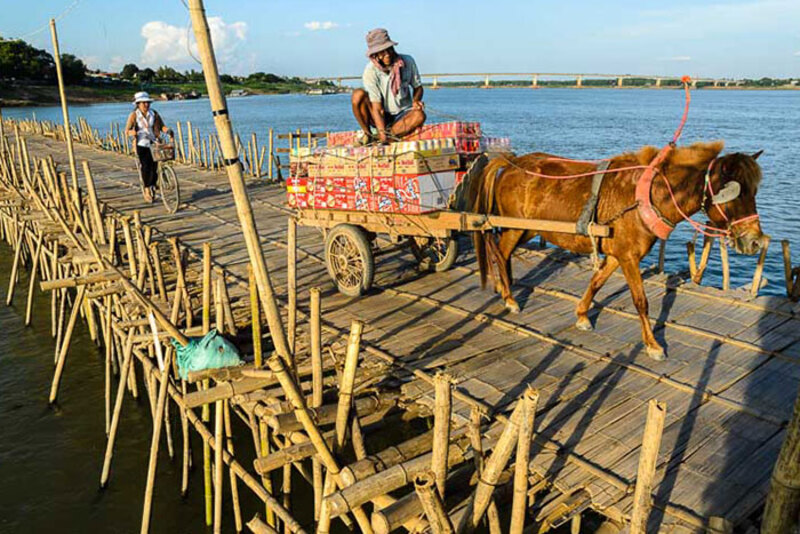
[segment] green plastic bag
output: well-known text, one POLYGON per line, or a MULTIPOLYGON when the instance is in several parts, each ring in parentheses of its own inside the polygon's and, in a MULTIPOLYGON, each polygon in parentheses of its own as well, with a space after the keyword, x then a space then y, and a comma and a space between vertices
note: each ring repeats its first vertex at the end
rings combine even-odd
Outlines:
POLYGON ((229 341, 218 333, 216 329, 212 329, 202 338, 189 338, 189 343, 185 346, 172 339, 172 344, 176 348, 178 369, 180 377, 186 380, 190 371, 199 371, 240 365, 242 361, 240 358, 238 349, 229 341))

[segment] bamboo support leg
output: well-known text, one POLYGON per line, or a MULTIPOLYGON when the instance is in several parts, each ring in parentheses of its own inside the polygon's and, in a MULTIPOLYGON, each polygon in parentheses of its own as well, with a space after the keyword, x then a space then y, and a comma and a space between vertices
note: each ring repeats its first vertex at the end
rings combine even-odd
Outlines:
POLYGON ((224 444, 223 423, 224 415, 223 400, 215 401, 215 434, 214 457, 214 534, 221 534, 222 530, 222 518, 223 468, 222 455, 224 444))
POLYGON ((31 324, 33 300, 35 290, 35 286, 42 252, 43 235, 40 235, 37 240, 33 260, 28 289, 26 306, 25 321, 25 325, 27 326, 31 324))
POLYGON ((767 253, 770 241, 770 237, 765 235, 765 242, 760 252, 756 268, 754 274, 751 287, 751 297, 757 297, 760 287, 767 253))
POLYGON ((111 295, 105 298, 105 328, 106 332, 105 349, 105 385, 104 389, 105 407, 105 429, 107 437, 110 431, 111 419, 111 392, 112 368, 113 350, 114 344, 112 328, 112 316, 111 295))
POLYGON ((51 404, 55 402, 60 381, 65 364, 67 355, 78 314, 84 300, 86 290, 86 286, 83 285, 78 288, 77 296, 67 326, 52 383, 49 398, 51 404))
POLYGON ((686 247, 687 248, 688 260, 690 275, 690 277, 693 281, 696 276, 697 271, 697 267, 695 251, 695 244, 692 242, 687 242, 686 247))
POLYGON ((336 431, 336 450, 343 450, 346 441, 348 425, 352 406, 353 390, 357 368, 361 337, 363 329, 363 323, 359 321, 355 320, 351 324, 351 329, 348 342, 344 368, 339 389, 339 395, 335 427, 336 431))
POLYGON ((28 223, 25 220, 22 224, 17 235, 15 252, 12 267, 8 291, 6 300, 6 304, 10 306, 13 300, 15 286, 17 281, 19 266, 23 250, 23 237, 28 223))
POLYGON ((713 237, 704 236, 703 244, 700 261, 693 278, 693 283, 700 284, 707 266, 710 255, 711 249, 714 239, 713 237))
POLYGON ((436 486, 441 499, 445 499, 445 489, 447 476, 448 454, 450 437, 452 402, 451 398, 452 390, 452 380, 445 374, 439 373, 435 376, 434 383, 435 399, 434 408, 433 449, 431 470, 434 474, 436 486))
POLYGON ((791 259, 790 244, 788 240, 785 239, 781 241, 785 280, 786 292, 787 297, 791 297, 793 286, 793 280, 791 259))
POLYGON ((423 509, 431 530, 432 534, 454 534, 454 529, 446 512, 439 491, 435 490, 436 477, 433 472, 423 472, 415 477, 414 482, 415 490, 423 509))
MULTIPOLYGON (((321 350, 321 328, 320 323, 321 313, 320 288, 311 288, 310 293, 310 344, 312 372, 312 389, 311 408, 317 408, 322 406, 323 396, 323 366, 321 350)), ((324 482, 323 478, 322 465, 316 455, 312 460, 314 503, 314 518, 318 521, 322 502, 324 482)))
POLYGON ((653 399, 648 402, 648 410, 639 462, 636 482, 633 499, 633 508, 631 517, 630 534, 646 534, 646 528, 652 504, 651 492, 666 414, 666 405, 653 399))
POLYGON ((800 392, 795 400, 793 414, 787 428, 782 446, 772 472, 770 487, 761 524, 761 534, 779 534, 790 532, 797 526, 796 521, 800 512, 800 392))
MULTIPOLYGON (((243 529, 237 478, 232 470, 229 469, 231 493, 234 516, 236 532, 241 532, 243 529)), ((233 458, 234 455, 234 447, 231 422, 230 405, 228 400, 224 400, 224 422, 227 450, 233 458)))
POLYGON ((122 404, 128 379, 129 371, 132 365, 133 330, 131 329, 128 333, 123 355, 123 360, 120 370, 120 375, 116 398, 106 445, 103 468, 101 473, 100 486, 102 488, 106 486, 109 477, 114 445, 121 412, 122 404))
POLYGON ((665 254, 665 248, 666 240, 661 239, 659 242, 658 265, 658 273, 660 274, 664 272, 665 254))
POLYGON ((289 349, 294 362, 296 331, 297 309, 296 263, 296 241, 297 225, 296 221, 293 217, 289 217, 287 224, 287 287, 288 309, 288 321, 287 328, 289 349))
POLYGON ((728 250, 727 245, 724 239, 720 239, 719 242, 720 250, 720 254, 722 273, 722 289, 726 291, 730 289, 730 268, 729 263, 728 250))
POLYGON ((523 405, 516 454, 513 488, 513 498, 509 534, 522 534, 524 526, 527 501, 529 469, 530 446, 533 432, 534 418, 538 401, 538 391, 527 389, 521 401, 523 405))

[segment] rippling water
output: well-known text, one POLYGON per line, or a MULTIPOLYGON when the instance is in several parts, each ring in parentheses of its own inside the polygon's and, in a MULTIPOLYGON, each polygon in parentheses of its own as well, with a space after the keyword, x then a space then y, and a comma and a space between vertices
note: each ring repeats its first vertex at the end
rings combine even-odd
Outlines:
MULTIPOLYGON (((480 121, 489 135, 510 137, 516 152, 545 151, 577 158, 599 158, 638 148, 646 144, 661 146, 670 139, 683 111, 683 92, 675 90, 559 89, 444 89, 425 93, 431 122, 458 118, 480 121)), ((692 106, 681 143, 703 140, 724 139, 727 151, 765 152, 759 159, 765 177, 757 200, 764 230, 774 238, 764 273, 769 283, 763 293, 780 295, 783 290, 783 268, 779 239, 796 240, 793 252, 794 263, 800 262, 800 193, 800 91, 700 90, 692 93, 692 106)), ((234 125, 243 137, 255 131, 264 141, 269 126, 281 133, 296 129, 320 131, 357 128, 350 111, 349 94, 323 96, 289 95, 268 95, 229 99, 229 106, 234 125)), ((208 100, 159 102, 154 104, 168 123, 189 120, 203 132, 213 128, 208 100)), ((118 103, 71 107, 72 117, 82 116, 101 131, 107 130, 111 121, 123 122, 132 106, 118 103)), ((691 238, 691 228, 684 222, 667 244, 667 271, 686 270, 685 241, 691 238)), ((731 283, 734 288, 751 280, 756 258, 731 254, 731 283)), ((8 108, 3 112, 10 117, 32 116, 60 121, 60 108, 8 108)), ((705 279, 706 284, 721 285, 718 249, 714 250, 705 279)))

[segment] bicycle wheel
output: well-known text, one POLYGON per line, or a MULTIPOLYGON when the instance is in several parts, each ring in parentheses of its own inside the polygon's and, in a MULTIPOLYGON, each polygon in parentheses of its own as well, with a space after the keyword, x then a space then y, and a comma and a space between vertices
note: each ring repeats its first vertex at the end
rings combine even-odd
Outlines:
POLYGON ((178 210, 180 202, 180 191, 178 181, 175 172, 171 166, 163 164, 159 166, 159 183, 158 183, 162 201, 164 205, 169 213, 174 213, 178 210))

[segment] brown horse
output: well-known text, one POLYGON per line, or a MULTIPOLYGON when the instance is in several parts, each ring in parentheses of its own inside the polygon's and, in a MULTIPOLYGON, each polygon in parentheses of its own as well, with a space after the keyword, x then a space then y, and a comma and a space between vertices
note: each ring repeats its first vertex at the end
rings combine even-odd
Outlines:
MULTIPOLYGON (((668 180, 680 211, 689 216, 704 208, 713 227, 727 233, 737 251, 746 254, 758 253, 765 241, 757 216, 755 198, 762 173, 756 161, 761 152, 751 155, 737 153, 721 156, 723 141, 674 148, 661 163, 655 166, 656 174, 650 193, 653 205, 663 218, 674 225, 683 220, 662 178, 668 180), (739 194, 725 202, 713 204, 706 182, 713 193, 717 193, 730 182, 738 182, 725 190, 738 189, 739 194)), ((651 249, 657 238, 643 221, 635 195, 636 184, 659 151, 654 147, 645 147, 637 153, 626 153, 612 158, 600 189, 595 221, 611 227, 611 237, 595 239, 597 253, 605 255, 576 309, 576 327, 585 330, 593 329, 587 315, 594 297, 618 266, 622 268, 641 321, 642 337, 649 356, 657 360, 665 359, 664 350, 655 339, 648 317, 648 304, 639 267, 640 261, 651 249), (625 167, 635 168, 619 172, 611 172, 625 167)), ((595 172, 597 167, 594 163, 573 161, 542 153, 533 153, 518 157, 502 156, 493 159, 470 184, 470 201, 473 212, 523 218, 577 222, 590 194, 592 178, 552 179, 534 175, 563 176, 595 172)), ((511 255, 517 246, 532 239, 538 232, 504 228, 496 245, 492 234, 474 234, 475 249, 484 288, 491 260, 495 262, 499 276, 495 276, 495 289, 500 292, 507 308, 518 312, 519 307, 511 293, 511 255)), ((593 247, 590 237, 563 233, 540 232, 546 240, 562 248, 579 253, 592 253, 593 247)))

